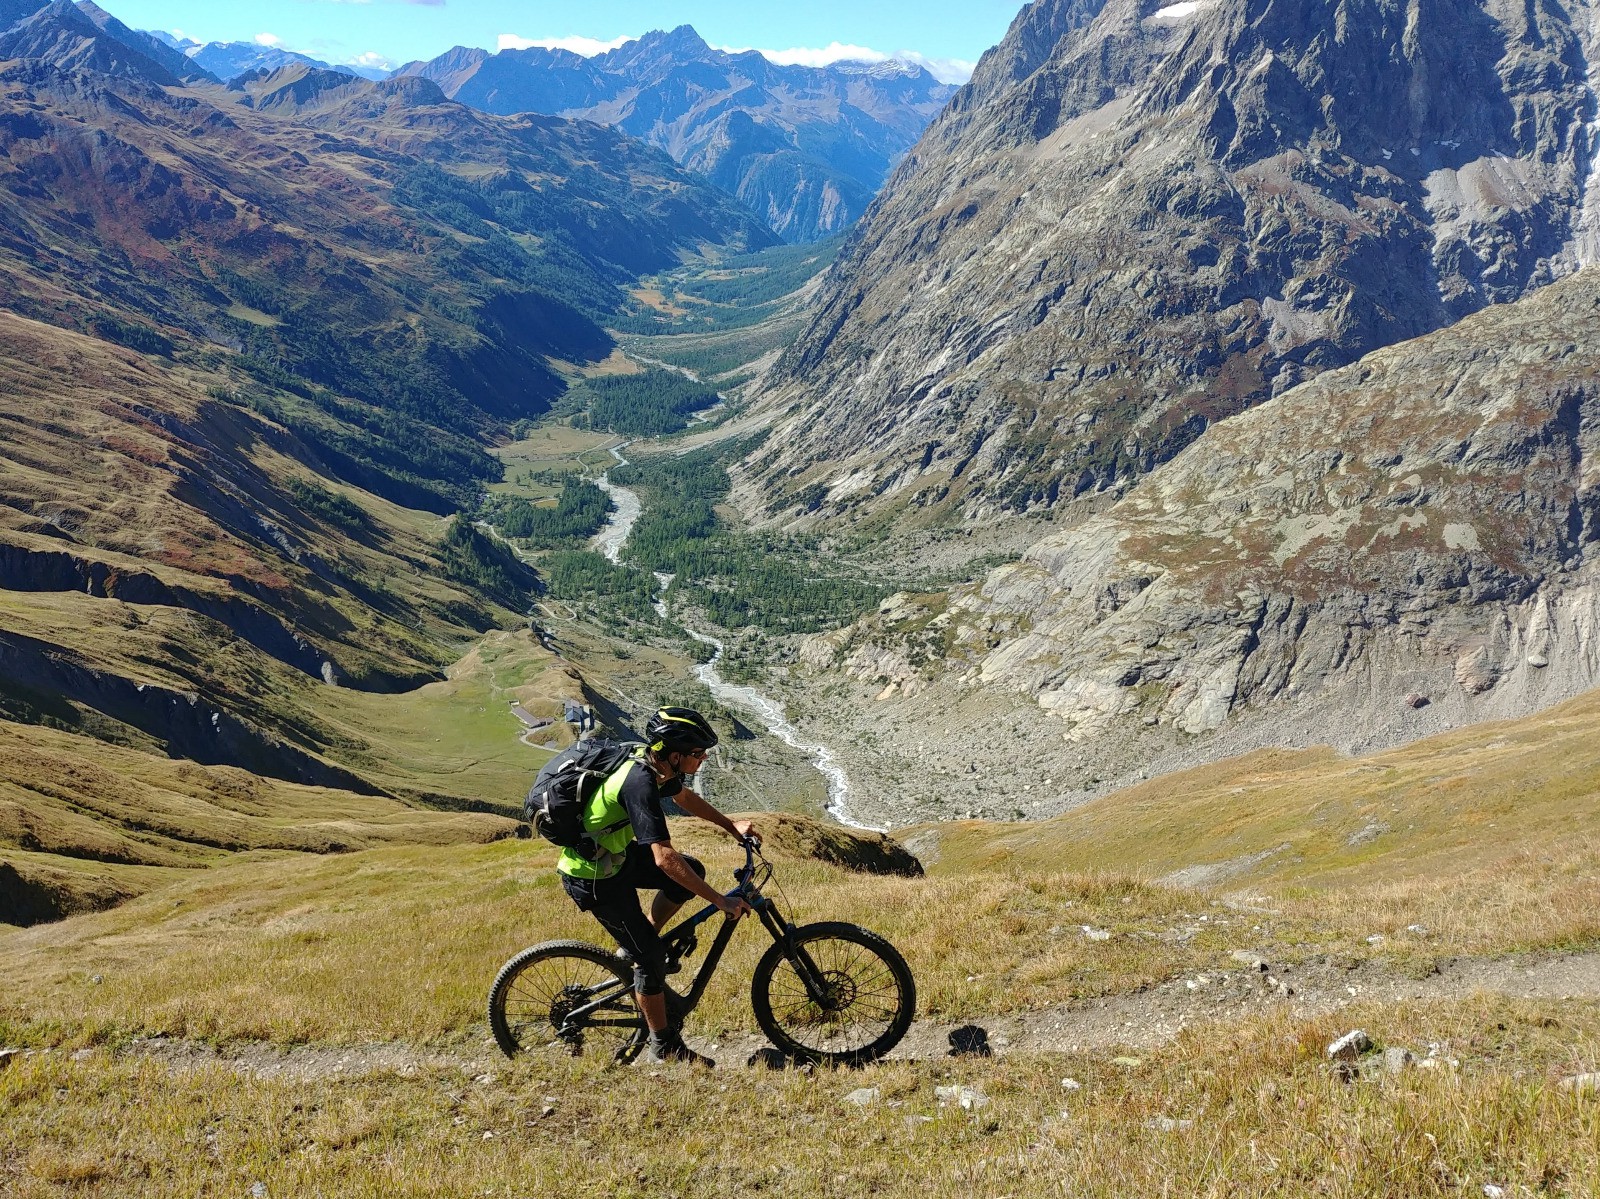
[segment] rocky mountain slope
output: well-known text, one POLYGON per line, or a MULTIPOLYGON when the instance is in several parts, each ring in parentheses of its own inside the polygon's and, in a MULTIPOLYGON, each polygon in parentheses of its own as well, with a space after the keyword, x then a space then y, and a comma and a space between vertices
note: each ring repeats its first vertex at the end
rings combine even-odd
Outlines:
POLYGON ((1255 0, 1035 0, 896 171, 826 284, 814 322, 774 371, 765 399, 790 414, 762 458, 748 462, 751 498, 774 514, 951 523, 1055 508, 1120 487, 1176 453, 1214 422, 1380 347, 1440 328, 1486 305, 1516 299, 1570 271, 1580 257, 1596 101, 1587 80, 1592 9, 1540 1, 1452 0, 1429 7, 1384 0, 1286 4, 1255 0))
MULTIPOLYGON (((879 726, 926 730, 959 708, 1019 696, 1043 709, 1038 739, 1021 756, 1035 777, 1074 780, 1058 796, 1259 746, 1325 744, 1359 752, 1487 718, 1527 714, 1600 683, 1600 400, 1600 271, 1587 270, 1512 304, 1493 306, 1441 332, 1375 352, 1217 425, 1178 458, 1148 474, 1111 510, 1038 542, 1022 559, 955 593, 892 599, 868 622, 813 641, 804 656, 814 667, 841 666, 882 702, 879 726)), ((994 725, 958 729, 937 764, 973 751, 996 735, 994 725)), ((939 788, 938 774, 924 770, 901 787, 939 788)))
POLYGON ((408 64, 396 73, 434 79, 453 98, 494 113, 543 112, 611 124, 669 152, 678 161, 739 198, 786 241, 815 241, 848 227, 861 215, 888 173, 954 91, 921 69, 898 63, 872 65, 843 63, 824 68, 775 65, 755 51, 729 53, 711 48, 687 25, 668 32, 655 31, 595 58, 540 48, 490 53, 459 47, 429 62, 408 64))
POLYGON ((611 129, 549 117, 498 118, 450 101, 425 79, 376 84, 306 68, 189 86, 81 7, 57 2, 0 31, 0 585, 0 714, 297 781, 374 790, 351 766, 372 742, 339 721, 355 704, 328 694, 400 692, 437 680, 473 636, 525 609, 533 576, 463 522, 445 519, 502 472, 485 448, 512 420, 541 413, 564 386, 549 362, 603 358, 613 346, 597 322, 625 299, 621 285, 709 244, 740 249, 774 240, 736 204, 653 150, 611 129))

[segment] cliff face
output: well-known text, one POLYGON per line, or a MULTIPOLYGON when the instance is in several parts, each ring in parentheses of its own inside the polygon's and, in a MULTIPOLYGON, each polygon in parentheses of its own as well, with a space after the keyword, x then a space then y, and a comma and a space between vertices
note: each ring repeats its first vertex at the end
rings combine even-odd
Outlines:
POLYGON ((603 55, 587 58, 561 50, 509 50, 493 55, 460 47, 429 62, 409 64, 398 72, 432 78, 454 99, 493 113, 540 112, 610 124, 670 153, 677 161, 735 195, 788 242, 811 242, 845 229, 861 215, 890 170, 954 91, 921 69, 895 64, 840 64, 826 68, 778 66, 754 51, 734 54, 712 49, 687 25, 668 32, 656 31, 603 55))
POLYGON ((1375 349, 1440 328, 1486 305, 1516 299, 1570 271, 1579 259, 1595 100, 1586 82, 1589 9, 1505 0, 1274 2, 1267 0, 1041 0, 1029 6, 896 172, 825 284, 815 319, 768 380, 766 402, 794 410, 771 443, 783 449, 747 466, 756 492, 774 515, 795 514, 797 496, 828 487, 820 516, 914 515, 948 523, 1049 508, 1126 484, 1191 443, 1208 425, 1375 349))
POLYGON ((1491 307, 1442 332, 1369 354, 1210 429, 1198 443, 1139 482, 1109 511, 1039 542, 1023 559, 947 596, 901 597, 859 627, 812 642, 806 657, 815 665, 839 665, 885 698, 910 695, 926 711, 945 709, 954 693, 991 688, 1035 699, 1097 779, 1113 780, 1261 745, 1328 743, 1355 751, 1395 743, 1471 721, 1524 714, 1600 684, 1600 316, 1600 271, 1587 270, 1514 304, 1491 307))

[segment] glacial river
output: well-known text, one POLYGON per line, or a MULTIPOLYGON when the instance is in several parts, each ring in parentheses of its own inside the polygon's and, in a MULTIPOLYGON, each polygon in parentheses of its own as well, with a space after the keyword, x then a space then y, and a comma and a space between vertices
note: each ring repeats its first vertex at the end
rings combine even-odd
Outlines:
MULTIPOLYGON (((850 780, 835 754, 827 746, 805 740, 789 719, 781 702, 749 686, 728 682, 716 669, 725 649, 721 640, 684 626, 692 638, 713 648, 711 660, 695 667, 695 675, 719 701, 754 714, 771 734, 808 756, 827 781, 828 797, 826 809, 833 818, 850 827, 882 832, 849 816, 850 780)), ((591 539, 590 546, 616 564, 643 506, 636 492, 610 482, 608 472, 595 481, 612 500, 616 508, 605 527, 591 539)), ((628 464, 621 451, 627 442, 610 450, 618 464, 628 464)), ((673 577, 657 573, 656 578, 663 593, 673 577)), ((668 615, 664 599, 657 598, 656 607, 664 617, 668 615)))

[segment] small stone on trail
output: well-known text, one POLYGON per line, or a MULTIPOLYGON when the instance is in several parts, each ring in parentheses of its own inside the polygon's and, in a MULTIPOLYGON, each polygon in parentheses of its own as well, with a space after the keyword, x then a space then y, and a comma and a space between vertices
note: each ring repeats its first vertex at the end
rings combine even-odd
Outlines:
POLYGON ((1234 950, 1231 954, 1232 959, 1260 973, 1265 974, 1269 971, 1269 964, 1265 959, 1255 952, 1246 950, 1234 950))
POLYGON ((844 1096, 844 1101, 861 1107, 866 1107, 876 1102, 880 1097, 881 1091, 875 1087, 857 1089, 844 1096))
POLYGON ((23 1051, 18 1048, 5 1048, 0 1050, 0 1069, 11 1064, 12 1060, 21 1056, 23 1051))
POLYGON ((1559 1084, 1561 1089, 1580 1094, 1600 1095, 1600 1073, 1584 1073, 1563 1078, 1559 1084))
POLYGON ((1406 931, 1414 935, 1421 936, 1426 936, 1428 932, 1427 928, 1420 924, 1412 924, 1407 926, 1406 931))
POLYGON ((1077 1080, 1069 1077, 1061 1079, 1061 1084, 1062 1088, 1068 1091, 1076 1091, 1082 1089, 1083 1084, 1077 1080))
POLYGON ((1402 1073, 1406 1068, 1415 1064, 1417 1060, 1415 1056, 1409 1049, 1402 1047, 1389 1047, 1384 1052, 1384 1067, 1389 1074, 1396 1075, 1402 1073))
POLYGON ((980 1109, 988 1105, 991 1100, 979 1090, 962 1085, 950 1085, 948 1086, 936 1086, 935 1095, 942 1105, 951 1102, 958 1103, 963 1110, 971 1111, 980 1109))
POLYGON ((496 1076, 491 1073, 485 1073, 476 1077, 474 1081, 480 1085, 492 1085, 496 1080, 496 1076))
POLYGON ((1364 1030, 1356 1029, 1338 1038, 1327 1047, 1327 1055, 1329 1059, 1342 1062, 1354 1062, 1363 1054, 1371 1050, 1374 1046, 1364 1030))
POLYGON ((264 1199, 269 1194, 265 1182, 257 1181, 252 1183, 249 1194, 255 1199, 264 1199))
POLYGON ((71 1055, 71 1060, 75 1062, 81 1062, 90 1059, 93 1055, 93 1050, 88 1048, 84 1048, 74 1051, 71 1055))
POLYGON ((1503 1199, 1507 1192, 1504 1188, 1496 1184, 1490 1183, 1485 1183, 1482 1188, 1482 1192, 1486 1199, 1503 1199))
POLYGON ((553 1116, 556 1112, 555 1106, 547 1104, 541 1109, 540 1118, 547 1118, 553 1116))
POLYGON ((1142 1059, 1130 1056, 1119 1056, 1112 1059, 1113 1064, 1130 1068, 1134 1068, 1142 1065, 1142 1059))
POLYGON ((1101 929, 1095 928, 1089 925, 1082 925, 1082 930, 1086 939, 1098 942, 1108 941, 1112 935, 1109 931, 1101 929))
POLYGON ((1194 1120, 1187 1118, 1175 1119, 1163 1116, 1151 1119, 1147 1123, 1147 1127, 1164 1132, 1172 1132, 1185 1130, 1193 1126, 1194 1120))
POLYGON ((485 1130, 482 1135, 482 1140, 489 1140, 494 1139, 495 1133, 491 1130, 485 1130))

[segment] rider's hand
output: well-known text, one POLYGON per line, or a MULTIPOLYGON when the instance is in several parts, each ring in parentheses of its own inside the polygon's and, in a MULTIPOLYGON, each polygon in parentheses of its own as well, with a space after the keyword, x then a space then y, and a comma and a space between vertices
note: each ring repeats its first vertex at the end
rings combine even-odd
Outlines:
POLYGON ((761 843, 761 839, 752 821, 746 820, 733 821, 733 826, 740 840, 752 840, 758 847, 761 843))
POLYGON ((754 911, 748 902, 742 898, 722 896, 717 906, 726 915, 737 919, 754 911))

